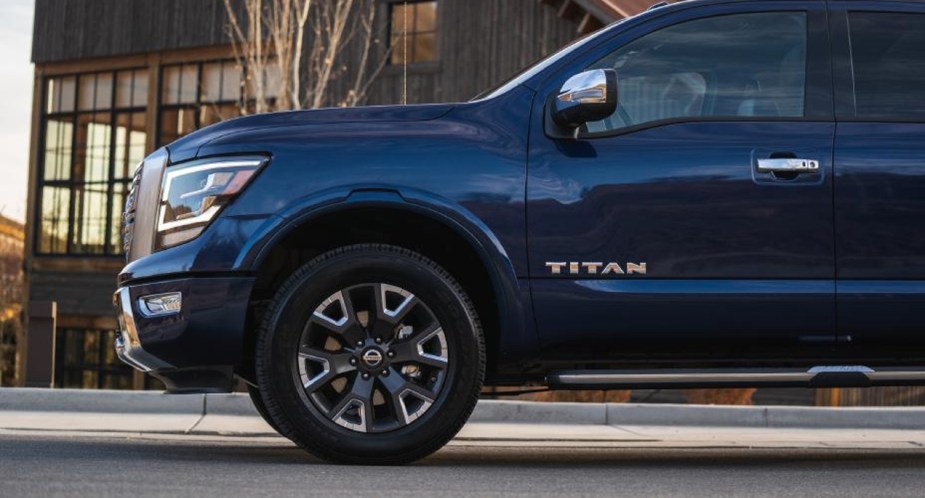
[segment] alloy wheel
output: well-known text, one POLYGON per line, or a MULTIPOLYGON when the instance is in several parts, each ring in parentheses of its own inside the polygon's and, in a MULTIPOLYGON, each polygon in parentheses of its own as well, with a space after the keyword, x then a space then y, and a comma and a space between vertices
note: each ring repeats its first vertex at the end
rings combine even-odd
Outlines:
POLYGON ((295 361, 298 374, 296 381, 304 394, 304 399, 337 425, 358 432, 388 432, 407 426, 422 416, 433 406, 447 380, 450 359, 445 331, 431 309, 416 296, 403 288, 385 283, 365 283, 340 290, 327 297, 314 311, 303 328, 295 361))

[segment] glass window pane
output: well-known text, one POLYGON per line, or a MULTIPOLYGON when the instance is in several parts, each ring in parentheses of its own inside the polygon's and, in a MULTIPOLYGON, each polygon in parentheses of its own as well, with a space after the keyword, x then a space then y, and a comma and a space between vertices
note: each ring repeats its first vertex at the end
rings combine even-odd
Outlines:
POLYGON ((66 252, 67 248, 69 210, 70 202, 70 190, 66 187, 54 187, 46 186, 42 190, 41 230, 39 244, 41 253, 53 253, 58 254, 66 252))
POLYGON ((116 97, 116 108, 127 108, 132 107, 132 102, 133 84, 134 80, 132 71, 122 71, 117 74, 116 97))
POLYGON ((925 15, 906 13, 851 12, 849 18, 856 110, 856 116, 873 117, 925 118, 925 65, 925 15))
POLYGON ((265 94, 266 98, 276 98, 278 95, 282 78, 280 68, 277 64, 270 64, 265 70, 264 84, 266 89, 265 94))
POLYGON ((143 111, 134 113, 121 113, 116 116, 115 179, 130 179, 136 167, 145 156, 147 137, 145 119, 146 115, 143 111))
POLYGON ((75 205, 75 218, 72 233, 73 253, 88 254, 103 254, 107 243, 106 230, 108 215, 108 184, 82 184, 74 187, 75 205))
POLYGON ((416 4, 414 28, 415 32, 423 32, 436 31, 437 7, 437 2, 432 1, 430 2, 424 2, 416 4))
POLYGON ((63 388, 107 388, 128 389, 132 387, 132 369, 117 359, 111 346, 116 335, 115 331, 89 329, 59 329, 56 334, 55 361, 55 386, 63 388))
POLYGON ((180 103, 195 103, 197 94, 198 82, 198 65, 191 64, 182 66, 180 80, 180 103))
POLYGON ((695 20, 673 25, 646 35, 623 46, 591 67, 616 69, 619 80, 620 97, 618 110, 607 119, 586 125, 588 131, 599 132, 661 120, 690 117, 803 117, 806 64, 806 25, 805 12, 775 12, 728 15, 695 20))
POLYGON ((60 90, 59 95, 60 99, 56 112, 72 112, 75 108, 76 76, 70 76, 59 79, 60 85, 60 90))
POLYGON ((128 123, 131 114, 118 114, 116 117, 115 138, 114 157, 115 161, 114 178, 124 178, 127 173, 125 170, 131 168, 127 165, 128 157, 127 143, 129 134, 128 123))
POLYGON ((165 104, 175 104, 179 102, 180 86, 180 76, 181 66, 168 66, 163 69, 162 78, 162 88, 161 101, 165 104))
POLYGON ((391 4, 390 35, 390 64, 403 64, 406 60, 411 63, 422 62, 429 62, 437 60, 436 43, 437 19, 437 2, 433 1, 417 2, 408 5, 396 4, 391 4))
POLYGON ((201 99, 202 103, 213 102, 217 102, 221 100, 222 81, 222 63, 210 63, 203 65, 202 70, 201 99))
POLYGON ((224 101, 238 101, 240 98, 241 88, 242 72, 241 68, 238 64, 231 62, 227 62, 222 65, 222 78, 221 99, 224 101))
POLYGON ((407 32, 410 33, 413 29, 413 5, 409 5, 406 12, 406 8, 405 5, 397 4, 392 4, 391 7, 392 12, 390 25, 392 37, 399 36, 403 33, 407 32))
POLYGON ((80 76, 79 81, 78 110, 84 111, 89 110, 94 110, 95 106, 96 88, 96 74, 86 74, 80 76))
POLYGON ((205 127, 224 120, 239 116, 240 112, 236 104, 212 104, 210 105, 202 105, 200 112, 200 126, 205 127))
POLYGON ((74 170, 76 181, 93 182, 106 182, 109 178, 110 144, 112 128, 110 122, 110 115, 106 113, 78 115, 77 144, 77 159, 74 170))
POLYGON ((436 60, 436 35, 431 33, 432 34, 419 34, 415 35, 414 39, 413 62, 431 62, 436 60))
MULTIPOLYGON (((128 160, 133 169, 136 164, 141 162, 147 154, 147 115, 143 112, 136 112, 131 115, 130 131, 128 143, 128 160)), ((127 179, 134 171, 129 171, 126 177, 127 179)))
POLYGON ((46 96, 47 100, 46 107, 46 113, 51 113, 58 112, 61 104, 60 99, 61 86, 60 79, 56 78, 48 78, 46 81, 46 96))
POLYGON ((390 45, 391 49, 390 58, 390 63, 396 65, 404 64, 406 50, 410 51, 410 41, 408 47, 405 46, 400 35, 395 35, 391 37, 390 45))
POLYGON ((134 77, 134 89, 132 99, 132 107, 147 107, 148 91, 148 71, 145 69, 134 71, 133 75, 134 77))
POLYGON ((69 180, 71 174, 72 152, 73 124, 70 117, 63 119, 47 119, 46 126, 44 163, 44 173, 43 177, 46 181, 69 180))
POLYGON ((161 112, 161 127, 159 139, 160 144, 165 145, 195 130, 195 108, 182 108, 178 109, 167 109, 161 112))
MULTIPOLYGON (((279 67, 275 64, 271 64, 263 69, 263 76, 262 83, 264 87, 264 97, 268 99, 274 98, 279 89, 280 79, 279 67)), ((246 90, 248 98, 255 98, 257 93, 256 78, 250 77, 246 83, 246 90)))
POLYGON ((112 105, 112 94, 113 88, 112 73, 101 73, 97 75, 96 86, 95 109, 98 110, 110 109, 112 105))
POLYGON ((85 330, 83 333, 83 362, 91 365, 100 363, 99 350, 100 334, 95 331, 85 330))

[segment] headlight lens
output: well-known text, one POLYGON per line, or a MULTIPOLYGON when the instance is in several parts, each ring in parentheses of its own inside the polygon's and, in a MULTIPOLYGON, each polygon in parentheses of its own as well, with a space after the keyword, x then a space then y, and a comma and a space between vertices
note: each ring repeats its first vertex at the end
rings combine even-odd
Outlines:
POLYGON ((167 168, 164 178, 158 216, 156 249, 161 249, 177 245, 197 237, 215 217, 236 195, 242 191, 265 162, 266 158, 225 158, 225 159, 193 164, 185 167, 167 168))

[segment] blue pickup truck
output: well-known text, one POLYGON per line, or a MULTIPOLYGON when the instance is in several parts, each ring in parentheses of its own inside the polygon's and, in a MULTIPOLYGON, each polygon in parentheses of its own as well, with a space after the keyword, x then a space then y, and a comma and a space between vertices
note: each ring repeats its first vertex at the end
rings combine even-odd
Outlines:
POLYGON ((434 453, 457 433, 472 411, 483 386, 547 386, 552 389, 925 385, 925 4, 918 1, 694 0, 651 9, 578 41, 468 103, 313 110, 249 116, 207 127, 155 152, 138 168, 123 217, 127 259, 114 300, 122 329, 116 348, 122 360, 163 380, 170 392, 228 392, 235 378, 244 380, 259 411, 275 429, 314 455, 337 462, 397 465, 434 453))

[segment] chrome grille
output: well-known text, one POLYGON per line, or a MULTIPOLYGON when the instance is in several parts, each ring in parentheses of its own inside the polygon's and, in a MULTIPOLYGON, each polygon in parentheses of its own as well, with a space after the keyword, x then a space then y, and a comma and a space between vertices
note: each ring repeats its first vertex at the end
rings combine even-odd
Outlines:
POLYGON ((132 244, 134 232, 135 216, 137 205, 138 192, 140 185, 143 168, 143 162, 136 168, 126 200, 122 220, 122 239, 123 251, 128 259, 132 244))
POLYGON ((161 148, 145 158, 142 165, 136 169, 131 188, 131 193, 127 196, 123 224, 123 244, 126 250, 126 260, 130 263, 151 254, 154 246, 154 238, 156 231, 156 222, 162 178, 169 159, 168 153, 165 148, 161 148))

